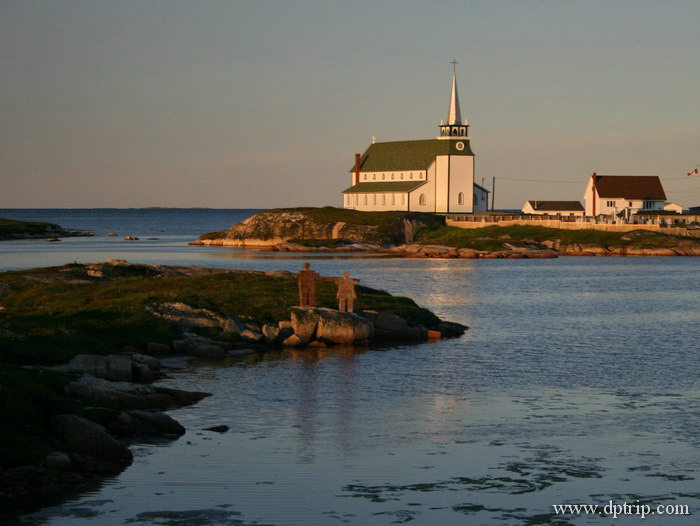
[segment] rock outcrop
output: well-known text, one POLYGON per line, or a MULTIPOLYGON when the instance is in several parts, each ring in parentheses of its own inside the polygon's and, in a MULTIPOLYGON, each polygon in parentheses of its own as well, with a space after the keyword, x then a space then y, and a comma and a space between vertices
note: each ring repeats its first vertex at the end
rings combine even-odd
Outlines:
POLYGON ((319 209, 309 208, 287 209, 278 209, 259 212, 226 230, 215 235, 209 235, 190 244, 256 247, 272 247, 279 244, 281 250, 295 250, 295 245, 283 245, 290 240, 297 239, 330 240, 345 239, 363 243, 382 244, 392 244, 412 242, 416 232, 422 227, 438 221, 434 215, 414 212, 362 212, 328 207, 319 209))

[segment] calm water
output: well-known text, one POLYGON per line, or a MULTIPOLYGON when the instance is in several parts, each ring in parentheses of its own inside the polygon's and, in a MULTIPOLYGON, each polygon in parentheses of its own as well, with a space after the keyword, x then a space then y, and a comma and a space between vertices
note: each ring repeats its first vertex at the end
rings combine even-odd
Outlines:
MULTIPOLYGON (((337 275, 348 269, 365 284, 410 297, 443 317, 472 327, 463 338, 416 346, 281 352, 218 363, 195 362, 188 369, 172 372, 163 385, 214 393, 196 406, 170 412, 189 432, 177 441, 156 445, 134 444, 135 462, 131 468, 79 500, 26 517, 25 522, 55 525, 90 524, 257 524, 294 525, 357 524, 562 524, 641 523, 640 517, 552 516, 552 504, 614 504, 687 505, 693 516, 647 516, 643 524, 697 524, 700 509, 700 363, 698 359, 700 258, 563 258, 555 260, 472 261, 315 257, 311 264, 323 273, 337 275), (201 430, 220 423, 232 427, 222 435, 201 430)), ((65 217, 49 217, 53 211, 26 211, 27 218, 56 221, 63 226, 161 239, 135 243, 100 237, 49 243, 36 241, 0 243, 0 269, 118 258, 134 261, 260 269, 299 269, 303 258, 221 248, 188 247, 185 243, 201 232, 223 229, 248 212, 216 211, 64 211, 65 217)), ((2 210, 0 216, 21 218, 2 210)))

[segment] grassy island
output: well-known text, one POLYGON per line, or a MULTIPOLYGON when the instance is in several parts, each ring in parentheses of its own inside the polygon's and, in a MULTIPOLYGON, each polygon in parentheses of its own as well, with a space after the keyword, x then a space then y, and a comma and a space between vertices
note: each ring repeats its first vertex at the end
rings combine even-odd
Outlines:
POLYGON ((22 221, 0 218, 0 240, 15 239, 20 239, 30 237, 44 237, 57 235, 63 230, 60 226, 54 223, 22 221))
MULTIPOLYGON (((0 421, 13 424, 4 426, 0 434, 0 469, 13 465, 37 463, 53 446, 48 422, 52 414, 69 412, 93 417, 81 403, 63 397, 63 385, 75 379, 75 375, 32 367, 65 363, 77 354, 107 355, 121 352, 126 345, 146 350, 148 342, 169 343, 181 336, 180 328, 148 312, 147 305, 169 302, 181 302, 197 309, 203 309, 259 324, 289 319, 291 310, 298 302, 297 281, 291 273, 271 273, 129 264, 124 263, 72 264, 55 267, 0 273, 0 421)), ((393 313, 416 325, 433 325, 441 321, 429 311, 419 307, 409 298, 393 296, 383 291, 358 286, 355 307, 393 313)), ((317 285, 317 306, 337 308, 336 283, 319 281, 317 285)), ((213 338, 236 340, 235 336, 220 333, 211 328, 200 328, 201 335, 213 338)))

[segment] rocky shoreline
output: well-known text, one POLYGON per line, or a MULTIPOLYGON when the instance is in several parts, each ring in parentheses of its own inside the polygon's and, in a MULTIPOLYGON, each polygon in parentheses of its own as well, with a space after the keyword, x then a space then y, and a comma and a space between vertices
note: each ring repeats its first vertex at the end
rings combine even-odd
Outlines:
MULTIPOLYGON (((0 473, 0 515, 11 516, 54 503, 95 485, 127 468, 133 460, 129 445, 154 438, 175 439, 187 431, 164 411, 197 403, 210 394, 172 389, 156 385, 165 376, 170 360, 195 359, 219 360, 241 355, 293 348, 297 349, 327 347, 340 344, 368 345, 374 342, 396 342, 417 343, 444 337, 458 337, 467 330, 466 326, 441 320, 406 298, 395 298, 380 291, 359 287, 359 298, 376 295, 384 305, 406 308, 425 323, 412 322, 392 312, 364 308, 353 312, 342 312, 324 306, 309 308, 292 307, 282 310, 288 316, 273 322, 247 316, 227 314, 218 309, 191 305, 182 301, 153 300, 134 304, 129 310, 141 308, 145 323, 160 323, 174 329, 175 338, 122 346, 113 353, 79 353, 59 365, 25 365, 19 369, 31 374, 63 375, 69 379, 61 388, 61 410, 48 415, 44 431, 51 446, 38 461, 31 464, 3 466, 0 473)), ((191 290, 200 290, 204 279, 214 293, 228 282, 250 281, 254 277, 273 289, 271 296, 279 299, 282 290, 296 293, 296 275, 286 271, 255 272, 152 265, 133 265, 116 259, 107 262, 42 269, 43 274, 34 271, 0 274, 2 328, 11 329, 12 316, 23 316, 13 298, 51 284, 64 287, 63 294, 74 290, 82 299, 90 286, 115 286, 98 294, 110 294, 113 301, 119 301, 115 294, 127 294, 119 283, 138 285, 138 291, 152 283, 167 288, 187 285, 187 280, 195 280, 191 290)), ((319 300, 326 302, 329 295, 321 286, 319 300)), ((223 432, 227 429, 222 426, 211 430, 223 432)), ((260 297, 255 304, 270 301, 260 297)), ((240 290, 238 285, 231 283, 232 290, 240 290)))
POLYGON ((227 246, 279 252, 344 253, 364 253, 384 257, 483 259, 504 259, 555 258, 561 256, 700 256, 700 241, 694 238, 686 238, 640 230, 623 233, 613 233, 590 231, 567 231, 538 227, 487 227, 472 230, 446 226, 443 218, 428 214, 417 214, 394 212, 360 212, 327 207, 322 209, 277 209, 257 213, 224 231, 204 235, 189 244, 204 246, 227 246))

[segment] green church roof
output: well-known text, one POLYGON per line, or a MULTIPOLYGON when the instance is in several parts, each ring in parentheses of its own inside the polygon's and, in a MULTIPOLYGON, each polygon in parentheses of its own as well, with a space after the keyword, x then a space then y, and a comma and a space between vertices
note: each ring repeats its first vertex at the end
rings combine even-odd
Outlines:
POLYGON ((426 181, 404 181, 400 182, 370 182, 357 184, 343 191, 343 193, 370 193, 393 192, 409 192, 426 183, 426 181))
MULTIPOLYGON (((465 138, 452 138, 450 139, 436 139, 374 143, 363 154, 361 162, 361 172, 407 171, 427 169, 438 155, 474 155, 470 147, 470 141, 465 138), (465 146, 461 151, 456 148, 459 142, 465 146)), ((349 172, 354 172, 354 166, 349 172)))

